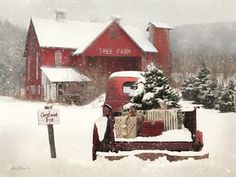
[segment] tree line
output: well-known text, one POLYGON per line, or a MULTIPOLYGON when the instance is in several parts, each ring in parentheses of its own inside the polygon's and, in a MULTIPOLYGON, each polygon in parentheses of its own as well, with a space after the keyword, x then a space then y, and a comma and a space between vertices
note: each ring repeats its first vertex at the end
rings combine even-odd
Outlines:
POLYGON ((233 79, 236 83, 236 43, 236 23, 222 23, 204 24, 186 25, 174 28, 171 32, 170 39, 172 55, 172 71, 176 85, 179 86, 189 75, 193 75, 197 70, 201 64, 201 63, 205 62, 213 77, 214 77, 220 82, 226 82, 223 84, 228 84, 229 80, 233 79))
POLYGON ((22 76, 24 72, 25 66, 25 62, 23 58, 24 46, 25 44, 26 30, 10 23, 10 22, 6 20, 4 21, 0 21, 0 84, 0 95, 5 95, 14 96, 18 95, 23 83, 22 80, 22 76))

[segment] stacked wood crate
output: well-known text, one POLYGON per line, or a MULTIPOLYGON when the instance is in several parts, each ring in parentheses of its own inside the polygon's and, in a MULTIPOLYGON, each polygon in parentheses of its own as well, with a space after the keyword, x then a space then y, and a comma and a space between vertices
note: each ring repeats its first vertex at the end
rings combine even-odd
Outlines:
POLYGON ((137 114, 136 116, 130 116, 129 114, 115 117, 114 131, 116 139, 117 138, 134 138, 139 135, 144 136, 143 131, 144 129, 146 133, 150 130, 146 130, 148 126, 144 127, 146 125, 159 125, 157 126, 151 126, 152 128, 155 127, 160 127, 155 129, 158 129, 154 131, 151 132, 158 132, 156 133, 153 133, 153 137, 156 134, 157 136, 161 134, 163 132, 161 131, 166 131, 176 129, 181 129, 182 127, 182 116, 180 109, 153 109, 146 111, 146 116, 141 116, 137 114), (159 128, 161 127, 161 123, 164 124, 163 128, 159 128), (138 120, 142 117, 144 117, 144 119, 138 120), (142 130, 142 131, 141 135, 139 132, 142 130))
POLYGON ((115 137, 118 138, 135 138, 137 135, 137 118, 135 116, 131 116, 125 115, 123 116, 119 116, 115 117, 115 126, 114 124, 115 132, 115 137))

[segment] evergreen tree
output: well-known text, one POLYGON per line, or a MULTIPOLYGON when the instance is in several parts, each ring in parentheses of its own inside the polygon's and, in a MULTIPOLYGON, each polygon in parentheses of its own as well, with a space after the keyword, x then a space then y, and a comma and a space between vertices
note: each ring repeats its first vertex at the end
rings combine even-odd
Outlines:
POLYGON ((209 108, 211 109, 215 107, 216 99, 216 97, 217 99, 216 94, 217 83, 210 75, 206 77, 206 82, 202 88, 202 89, 199 95, 200 101, 204 106, 205 108, 209 108))
POLYGON ((145 71, 142 75, 143 75, 143 78, 139 79, 137 83, 136 84, 137 88, 133 94, 129 96, 131 96, 130 102, 126 105, 125 104, 124 109, 128 109, 132 106, 136 107, 136 109, 140 109, 145 110, 156 108, 161 108, 163 104, 164 105, 169 108, 179 107, 178 103, 179 99, 179 97, 177 93, 172 89, 168 83, 168 79, 165 76, 163 72, 159 69, 152 63, 148 65, 145 71))
POLYGON ((215 94, 217 85, 216 81, 211 77, 210 72, 207 68, 205 63, 202 63, 196 74, 192 77, 186 80, 185 81, 181 88, 181 92, 183 96, 184 99, 191 100, 198 104, 202 104, 207 108, 213 108, 215 104, 216 98, 215 94))
POLYGON ((214 109, 219 110, 220 100, 220 98, 222 94, 224 89, 223 85, 218 85, 216 90, 215 93, 215 99, 216 97, 214 109))
POLYGON ((210 72, 207 68, 205 63, 202 63, 196 75, 196 80, 194 84, 195 92, 195 97, 194 99, 195 103, 199 104, 203 104, 204 96, 204 91, 206 91, 208 86, 207 84, 210 72))
POLYGON ((194 84, 196 79, 195 77, 192 77, 185 79, 183 85, 181 87, 181 91, 183 99, 190 100, 194 100, 194 92, 195 88, 194 90, 194 84))
POLYGON ((230 81, 227 87, 226 86, 222 93, 221 97, 219 99, 219 108, 220 112, 233 112, 235 111, 234 106, 234 96, 235 86, 233 82, 234 81, 230 81))

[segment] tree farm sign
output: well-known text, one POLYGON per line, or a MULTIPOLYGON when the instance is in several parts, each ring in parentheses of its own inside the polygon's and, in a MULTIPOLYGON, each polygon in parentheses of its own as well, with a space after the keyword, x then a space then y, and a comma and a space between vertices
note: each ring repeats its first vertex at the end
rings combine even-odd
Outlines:
POLYGON ((38 112, 38 124, 41 125, 47 125, 60 124, 59 114, 59 110, 57 109, 39 109, 38 112))

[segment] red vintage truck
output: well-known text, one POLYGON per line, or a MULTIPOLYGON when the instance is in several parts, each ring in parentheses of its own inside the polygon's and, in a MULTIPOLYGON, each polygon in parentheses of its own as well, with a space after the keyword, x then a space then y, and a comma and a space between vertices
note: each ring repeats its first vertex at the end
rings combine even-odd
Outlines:
MULTIPOLYGON (((103 117, 100 122, 97 120, 94 125, 92 154, 93 160, 97 160, 97 156, 102 156, 109 159, 119 159, 125 157, 130 151, 141 150, 141 153, 137 153, 134 155, 140 158, 153 160, 161 156, 166 156, 168 160, 186 159, 190 157, 196 159, 209 158, 209 153, 199 153, 196 155, 191 154, 187 155, 182 155, 177 153, 183 151, 201 151, 203 144, 203 133, 197 130, 196 119, 196 108, 189 110, 182 110, 174 111, 170 109, 168 110, 153 110, 157 113, 156 118, 160 112, 162 116, 162 120, 155 120, 155 114, 154 116, 154 120, 137 121, 136 118, 130 118, 126 116, 125 121, 123 121, 122 112, 122 106, 128 102, 129 94, 135 90, 134 83, 141 77, 141 72, 135 71, 125 71, 113 73, 107 83, 107 88, 106 93, 105 104, 112 108, 112 115, 109 122, 107 117, 103 117), (158 124, 158 121, 162 123, 161 128, 161 134, 166 135, 172 133, 169 137, 177 137, 178 132, 184 131, 189 133, 190 139, 187 140, 183 139, 176 139, 161 138, 162 135, 152 136, 148 137, 146 128, 142 132, 137 132, 138 127, 144 128, 144 122, 148 125, 153 125, 158 124), (119 133, 120 129, 130 126, 124 122, 134 125, 135 136, 126 138, 124 138, 122 132, 119 133), (109 134, 109 137, 114 137, 109 141, 103 140, 105 132, 109 134), (181 123, 184 130, 180 129, 177 130, 177 125, 175 126, 176 122, 181 123), (163 119, 168 112, 169 118, 163 119), (107 127, 112 127, 110 131, 106 131, 107 127), (127 154, 121 153, 119 152, 127 152, 127 154), (168 128, 172 126, 176 128, 168 128), (176 156, 173 152, 177 152, 176 156), (115 152, 113 153, 107 153, 109 152, 115 152)), ((145 120, 148 116, 146 110, 144 110, 145 114, 142 114, 145 120)))

